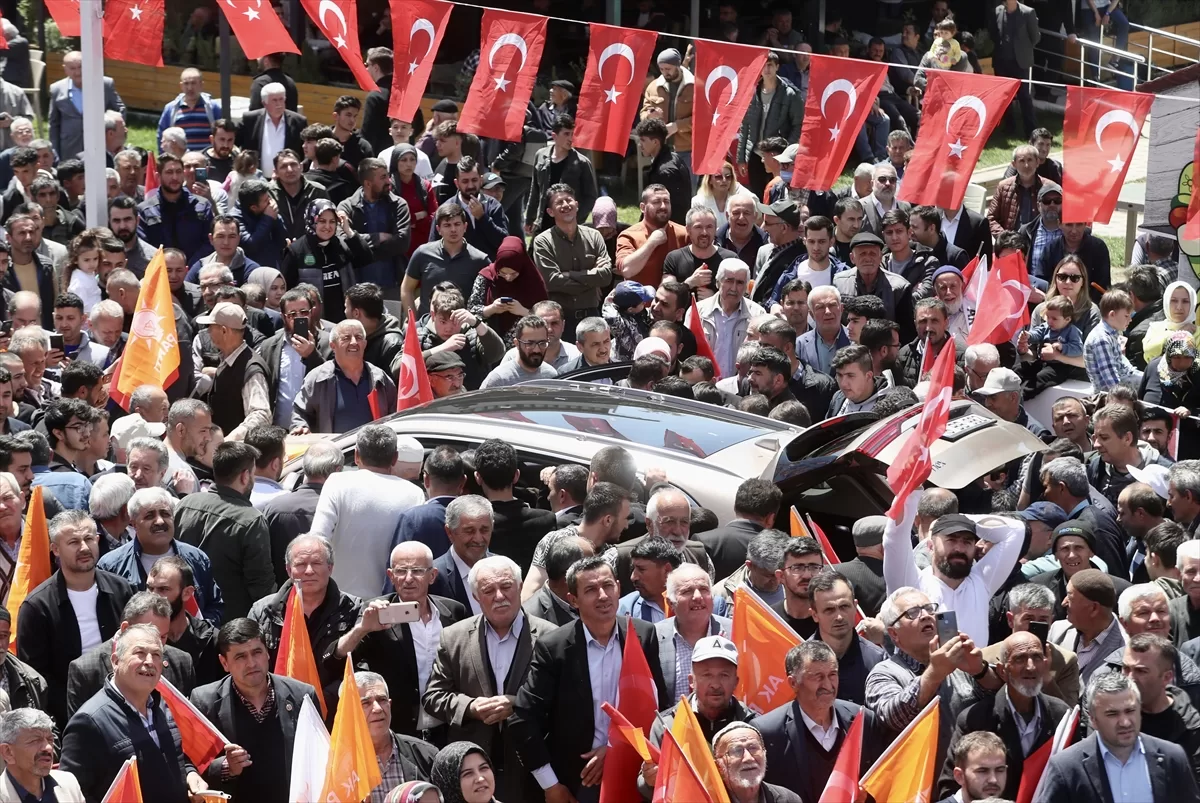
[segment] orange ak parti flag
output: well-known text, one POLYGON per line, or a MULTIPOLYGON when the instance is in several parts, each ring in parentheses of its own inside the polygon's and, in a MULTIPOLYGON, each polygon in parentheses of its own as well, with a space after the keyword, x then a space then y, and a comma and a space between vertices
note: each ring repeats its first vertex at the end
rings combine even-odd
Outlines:
POLYGON ((110 396, 125 410, 129 409, 130 397, 134 390, 141 385, 154 385, 165 389, 177 380, 180 363, 180 351, 173 309, 173 301, 169 284, 163 250, 161 246, 146 269, 126 345, 110 385, 110 396))
POLYGON ((859 784, 860 788, 878 800, 890 803, 926 803, 931 800, 935 769, 939 728, 939 698, 935 697, 904 730, 863 776, 859 784))
POLYGON ((788 652, 803 641, 792 629, 752 591, 743 585, 735 589, 732 639, 740 656, 738 680, 735 696, 740 699, 750 708, 761 714, 768 712, 791 701, 793 697, 784 672, 785 659, 788 652))
POLYGON ((166 677, 161 677, 156 688, 170 712, 180 733, 183 751, 202 774, 214 759, 223 754, 225 745, 231 743, 203 713, 198 710, 166 677))
MULTIPOLYGON (((691 768, 707 790, 712 803, 730 803, 730 798, 721 778, 713 756, 709 742, 705 737, 693 710, 684 696, 676 710, 676 715, 670 731, 670 735, 686 758, 691 768)), ((668 798, 676 803, 682 803, 690 798, 683 797, 668 798)), ((662 750, 665 754, 665 738, 662 750)))
POLYGON ((5 604, 11 615, 11 634, 9 650, 14 656, 17 652, 18 621, 21 605, 31 592, 52 575, 48 531, 43 502, 43 487, 33 485, 23 529, 17 565, 5 604))
POLYGON ((117 774, 101 802, 102 803, 143 803, 140 787, 140 781, 136 755, 126 760, 117 774))
MULTIPOLYGON (((324 785, 319 799, 323 801, 360 801, 370 796, 373 789, 383 782, 362 706, 357 704, 345 704, 338 707, 330 739, 330 750, 324 785)), ((358 701, 359 693, 354 677, 352 656, 347 655, 341 697, 347 701, 358 701)))
POLYGON ((276 674, 284 675, 311 685, 315 688, 323 719, 328 717, 328 710, 324 697, 321 683, 304 618, 303 608, 298 589, 294 585, 289 593, 274 670, 276 674))
MULTIPOLYGON (((661 752, 652 801, 656 803, 717 803, 706 787, 695 768, 669 731, 664 731, 661 752)), ((724 792, 723 782, 718 788, 724 792)))

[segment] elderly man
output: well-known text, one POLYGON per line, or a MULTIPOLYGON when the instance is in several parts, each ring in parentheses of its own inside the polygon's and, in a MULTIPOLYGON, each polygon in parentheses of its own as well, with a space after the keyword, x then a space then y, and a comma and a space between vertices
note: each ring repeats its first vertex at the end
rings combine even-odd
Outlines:
POLYGON ((269 653, 257 622, 241 617, 228 622, 221 628, 217 642, 221 665, 229 674, 221 680, 196 688, 190 697, 195 707, 220 729, 230 741, 223 753, 211 762, 204 773, 213 787, 242 799, 272 800, 286 798, 289 789, 293 748, 297 723, 305 697, 319 706, 313 686, 270 671, 269 653))
POLYGON ((473 614, 480 613, 479 603, 469 592, 468 575, 474 564, 491 554, 489 550, 494 524, 494 513, 492 503, 482 496, 467 494, 452 500, 446 507, 445 527, 451 548, 434 562, 437 575, 431 590, 442 596, 456 600, 473 614))
POLYGON ((697 565, 706 571, 710 577, 714 577, 713 567, 704 544, 690 538, 691 507, 687 497, 676 488, 665 486, 652 495, 645 507, 647 535, 623 541, 617 544, 616 566, 623 594, 628 594, 634 587, 629 578, 633 550, 645 539, 656 536, 664 537, 680 554, 681 562, 697 565))
POLYGON ((211 313, 197 317, 196 324, 208 326, 208 333, 220 356, 220 362, 211 377, 206 373, 202 375, 197 390, 210 407, 214 424, 224 430, 226 440, 240 441, 254 427, 270 425, 271 419, 271 407, 266 377, 267 369, 260 356, 247 345, 244 334, 247 325, 245 311, 234 302, 216 303, 211 313))
POLYGON ((1049 632, 1048 641, 1074 651, 1078 658, 1081 682, 1087 684, 1094 673, 1104 668, 1106 657, 1125 645, 1126 636, 1114 612, 1118 603, 1111 576, 1096 569, 1084 569, 1074 575, 1068 583, 1065 603, 1067 614, 1065 619, 1053 622, 1049 632))
POLYGON ((158 124, 159 149, 163 150, 164 133, 169 127, 179 127, 185 134, 185 146, 188 151, 203 151, 209 144, 214 123, 223 116, 220 103, 203 90, 203 75, 197 68, 185 68, 181 74, 179 85, 181 92, 175 99, 165 105, 158 124))
POLYGON ((1175 798, 1190 801, 1200 800, 1200 794, 1186 754, 1182 747, 1142 733, 1142 699, 1135 681, 1124 674, 1110 673, 1088 684, 1085 707, 1093 733, 1089 737, 1051 757, 1041 780, 1039 799, 1052 800, 1087 799, 1098 794, 1105 797, 1099 789, 1106 789, 1113 799, 1146 800, 1175 798), (1098 776, 1101 767, 1106 772, 1098 776))
MULTIPOLYGON (((1006 594, 1006 620, 1013 633, 1029 632, 1032 622, 1050 623, 1053 619, 1055 602, 1052 592, 1044 587, 1028 583, 1016 586, 1006 594)), ((1046 644, 1048 657, 1042 692, 1066 703, 1068 707, 1076 705, 1080 698, 1080 683, 1078 659, 1074 652, 1050 641, 1046 644)), ((1001 661, 1002 643, 993 643, 982 649, 984 659, 993 664, 1001 661)))
POLYGON ((0 755, 5 765, 5 771, 0 776, 0 799, 19 801, 56 801, 60 803, 83 803, 84 797, 78 781, 70 772, 52 769, 55 757, 54 723, 45 712, 31 707, 18 707, 0 716, 0 755))
POLYGON ((732 621, 726 617, 714 615, 714 598, 712 594, 712 581, 702 568, 693 564, 684 564, 667 574, 665 595, 674 615, 657 623, 655 627, 658 636, 660 665, 667 692, 667 701, 677 700, 691 691, 690 678, 695 651, 702 640, 710 636, 729 638, 732 632, 732 621))
POLYGON ((539 789, 519 762, 512 739, 500 740, 502 724, 513 715, 515 698, 528 672, 535 645, 556 627, 550 622, 525 615, 520 608, 521 569, 507 556, 484 557, 472 567, 467 580, 473 597, 479 602, 481 613, 446 629, 442 634, 433 671, 422 698, 425 713, 449 725, 448 742, 473 741, 494 757, 497 793, 512 800, 533 799, 539 789), (490 666, 491 672, 478 673, 480 664, 490 666))
POLYGON ((335 564, 333 543, 323 536, 312 534, 298 536, 288 547, 285 556, 290 578, 276 593, 260 598, 250 609, 248 617, 258 623, 273 664, 280 646, 282 630, 291 590, 295 588, 299 591, 321 684, 319 692, 323 694, 331 722, 337 705, 338 693, 344 669, 344 655, 338 657, 337 650, 340 640, 357 623, 362 605, 360 599, 342 591, 332 576, 335 564))
POLYGON ((397 732, 392 726, 392 703, 388 684, 382 676, 375 672, 362 671, 353 673, 376 761, 380 769, 381 783, 373 789, 369 799, 371 803, 383 803, 389 792, 405 781, 428 781, 437 751, 435 746, 419 739, 397 732))
MULTIPOLYGON (((1030 582, 1048 589, 1054 594, 1054 613, 1057 620, 1064 615, 1064 601, 1067 595, 1067 585, 1072 577, 1080 571, 1098 567, 1092 561, 1096 556, 1096 535, 1094 529, 1086 521, 1063 521, 1051 532, 1050 551, 1059 568, 1036 574, 1030 582)), ((1129 582, 1113 576, 1114 591, 1118 596, 1129 587, 1129 582)))
POLYGON ((757 533, 747 545, 745 561, 738 569, 717 583, 716 593, 732 604, 734 592, 741 585, 746 584, 768 607, 783 602, 785 594, 784 588, 778 577, 778 572, 783 564, 785 549, 791 537, 778 529, 764 529, 757 533))
POLYGON ((1123 581, 1129 579, 1129 567, 1125 549, 1127 537, 1111 512, 1092 501, 1085 467, 1077 459, 1060 457, 1042 466, 1040 479, 1044 489, 1044 499, 1057 505, 1068 514, 1068 520, 1081 523, 1091 530, 1093 536, 1092 551, 1105 563, 1108 573, 1123 581))
POLYGON ((859 232, 850 240, 850 255, 855 270, 843 271, 833 277, 833 284, 839 291, 842 299, 863 295, 876 295, 883 303, 887 318, 896 321, 900 328, 902 343, 911 340, 914 335, 911 285, 899 275, 881 268, 884 243, 880 237, 870 232, 859 232))
POLYGON ((1020 377, 1009 368, 999 367, 990 370, 982 385, 971 392, 972 396, 1003 420, 1014 423, 1027 429, 1037 437, 1047 443, 1053 440, 1053 433, 1031 416, 1027 412, 1021 403, 1022 389, 1020 377))
POLYGON ((349 432, 395 411, 397 390, 394 382, 384 371, 363 359, 367 333, 359 320, 347 319, 336 324, 330 338, 333 358, 308 372, 295 398, 292 425, 292 434, 349 432))
POLYGON ((814 286, 829 284, 829 276, 843 265, 839 262, 834 266, 834 258, 828 253, 832 243, 832 222, 820 215, 813 216, 812 244, 808 243, 809 231, 803 218, 801 206, 788 197, 768 205, 755 207, 762 216, 762 226, 769 238, 769 243, 757 250, 754 261, 757 279, 751 298, 770 308, 781 301, 781 288, 786 285, 788 276, 795 278, 803 266, 806 274, 804 278, 814 286))
POLYGON ((1194 638, 1200 637, 1200 541, 1187 540, 1176 549, 1176 559, 1184 594, 1168 603, 1174 628, 1176 646, 1181 646, 1186 642, 1194 638))
POLYGON ((797 343, 797 354, 802 363, 819 372, 833 375, 833 361, 837 352, 851 344, 848 331, 842 324, 843 305, 841 292, 833 285, 814 288, 809 295, 809 308, 816 326, 799 336, 797 343))
POLYGON ((854 588, 849 579, 826 567, 808 581, 806 590, 810 613, 817 626, 816 639, 830 646, 837 658, 839 681, 837 698, 861 705, 865 704, 865 680, 874 666, 888 658, 885 651, 859 634, 855 627, 857 601, 854 588))
POLYGON ((756 264, 757 254, 768 241, 767 232, 758 225, 760 217, 755 196, 747 194, 738 194, 727 199, 725 208, 726 222, 717 229, 715 242, 718 247, 734 252, 740 259, 751 265, 756 264))
POLYGON ((284 148, 300 153, 303 146, 299 133, 308 125, 305 117, 286 108, 286 88, 282 83, 271 82, 263 87, 260 94, 263 108, 248 112, 243 115, 236 139, 239 148, 258 152, 260 157, 260 168, 267 179, 273 176, 275 155, 284 148))
POLYGON ((338 651, 343 657, 352 652, 359 663, 380 674, 400 696, 392 706, 391 727, 395 732, 445 742, 445 720, 426 714, 421 707, 421 698, 428 685, 442 631, 467 617, 467 608, 455 600, 430 594, 430 588, 438 576, 430 549, 420 542, 410 541, 398 545, 392 550, 387 573, 395 592, 372 600, 363 608, 362 615, 352 629, 339 639, 338 651), (417 616, 412 622, 389 624, 379 621, 379 612, 400 603, 417 605, 417 616))
MULTIPOLYGON (((1103 666, 1097 669, 1097 673, 1105 671, 1122 671, 1124 648, 1132 637, 1145 633, 1169 639, 1172 631, 1167 597, 1161 586, 1154 583, 1146 583, 1128 587, 1118 597, 1118 618, 1125 635, 1126 644, 1116 648, 1105 657, 1103 666)), ((1192 656, 1196 655, 1197 644, 1183 647, 1172 661, 1173 684, 1183 690, 1196 702, 1200 701, 1200 671, 1192 656)))
POLYGON ((750 273, 749 266, 738 258, 721 260, 717 270, 715 280, 718 290, 716 294, 704 300, 685 317, 686 325, 690 326, 692 316, 698 314, 707 339, 712 347, 720 373, 724 376, 731 376, 736 372, 735 360, 738 349, 745 340, 750 319, 766 314, 765 310, 758 304, 744 296, 750 273))
POLYGON ((881 162, 873 167, 871 194, 862 200, 864 211, 862 230, 882 236, 883 232, 883 218, 889 211, 898 210, 907 213, 911 208, 911 204, 895 199, 899 181, 896 168, 888 162, 881 162))
MULTIPOLYGON (((803 800, 817 800, 825 788, 844 737, 862 706, 839 698, 838 660, 832 647, 814 639, 791 649, 787 655, 784 667, 794 698, 790 704, 778 707, 754 721, 755 727, 761 731, 766 750, 767 778, 778 786, 798 792, 803 800)), ((854 770, 858 775, 870 767, 883 745, 878 739, 879 729, 875 714, 867 710, 863 712, 863 744, 859 767, 854 770)))
MULTIPOLYGON (((62 63, 65 77, 50 86, 49 121, 49 137, 56 153, 63 159, 73 158, 84 150, 83 122, 83 58, 80 52, 72 51, 63 56, 62 63)), ((124 115, 126 107, 116 89, 112 78, 104 77, 104 108, 124 115)))
POLYGON ((768 760, 764 734, 754 725, 738 721, 725 726, 713 738, 712 747, 716 765, 731 803, 801 803, 802 797, 785 787, 764 782, 768 760))
POLYGON ((132 756, 138 758, 140 791, 144 800, 181 801, 206 789, 206 783, 179 748, 179 732, 172 715, 155 690, 163 670, 163 642, 158 632, 151 624, 130 625, 114 642, 112 661, 114 669, 112 681, 81 707, 64 732, 61 767, 77 777, 87 799, 98 800, 102 798, 127 759, 132 756))
POLYGON ((1001 796, 1015 799, 1021 783, 1023 762, 1053 736, 1058 723, 1067 712, 1068 706, 1060 700, 1044 693, 1043 688, 1049 662, 1049 649, 1031 632, 1017 632, 1008 637, 1001 646, 997 670, 1006 683, 997 693, 994 700, 983 700, 972 704, 959 714, 950 741, 949 753, 942 768, 936 796, 940 798, 952 794, 956 787, 954 754, 961 738, 975 731, 988 731, 1000 734, 1010 757, 1006 782, 1001 796))
POLYGON ((1033 145, 1020 145, 1013 150, 1012 165, 1016 172, 1014 176, 1001 180, 988 204, 987 215, 992 236, 996 237, 1005 231, 1017 231, 1038 217, 1038 198, 1043 182, 1041 177, 1037 175, 1038 165, 1038 151, 1033 145))

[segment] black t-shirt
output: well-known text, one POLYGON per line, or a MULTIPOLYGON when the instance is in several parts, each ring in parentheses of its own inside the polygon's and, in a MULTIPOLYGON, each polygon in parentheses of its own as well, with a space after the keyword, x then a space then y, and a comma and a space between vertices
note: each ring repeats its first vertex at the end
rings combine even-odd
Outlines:
POLYGON ((835 239, 833 253, 841 262, 848 266, 853 266, 850 253, 850 242, 844 243, 835 239))
POLYGON ((683 283, 706 263, 714 278, 709 286, 712 290, 716 291, 715 277, 721 261, 728 258, 737 258, 737 254, 730 250, 718 248, 714 255, 700 259, 694 255, 688 246, 671 251, 665 258, 663 265, 663 275, 672 277, 683 283))
POLYGON ((802 638, 806 640, 813 638, 818 633, 818 627, 816 621, 811 618, 799 619, 789 615, 786 610, 786 600, 782 600, 771 606, 774 611, 779 614, 790 627, 802 638))

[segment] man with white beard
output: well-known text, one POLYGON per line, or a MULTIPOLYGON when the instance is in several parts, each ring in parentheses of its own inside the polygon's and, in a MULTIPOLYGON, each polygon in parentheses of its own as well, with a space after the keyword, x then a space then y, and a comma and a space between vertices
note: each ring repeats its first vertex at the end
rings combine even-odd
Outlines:
POLYGON ((723 728, 714 736, 712 745, 715 761, 731 803, 803 803, 797 794, 782 787, 765 783, 767 755, 762 734, 752 725, 744 722, 733 722, 723 728))
POLYGON ((947 331, 953 336, 961 336, 965 341, 974 317, 974 309, 964 302, 965 283, 963 274, 958 268, 948 265, 938 268, 933 275, 934 294, 946 304, 949 314, 947 331))
POLYGON ((981 730, 998 734, 1004 742, 1009 757, 1007 776, 1001 798, 1015 800, 1020 784, 1024 759, 1052 737, 1059 722, 1068 710, 1064 701, 1042 694, 1042 688, 1050 656, 1036 635, 1026 631, 1012 634, 1003 643, 1000 662, 995 666, 998 675, 1006 681, 995 697, 971 704, 959 714, 938 783, 935 799, 947 798, 959 789, 959 784, 954 777, 954 756, 958 742, 964 735, 981 730))

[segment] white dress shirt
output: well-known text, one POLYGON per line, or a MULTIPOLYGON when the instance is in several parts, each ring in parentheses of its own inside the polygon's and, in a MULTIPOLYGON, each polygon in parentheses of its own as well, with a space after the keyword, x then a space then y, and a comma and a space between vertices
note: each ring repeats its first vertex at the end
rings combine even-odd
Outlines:
POLYGON ((517 617, 511 625, 507 634, 502 639, 485 618, 484 622, 486 646, 495 684, 496 694, 502 694, 506 684, 506 680, 515 657, 519 639, 525 620, 524 613, 518 610, 517 617))
POLYGON ((260 166, 265 178, 269 179, 273 176, 274 164, 274 159, 277 153, 285 148, 286 120, 286 115, 281 116, 278 124, 273 123, 268 115, 264 113, 264 117, 260 148, 260 166))
MULTIPOLYGON (((437 609, 430 604, 431 618, 427 623, 418 618, 409 625, 414 648, 418 672, 419 694, 423 696, 434 664, 442 630, 442 624, 437 609)), ((422 706, 417 724, 419 730, 432 729, 441 724, 439 720, 426 713, 422 706)))
POLYGON ((827 751, 831 751, 836 744, 840 729, 836 716, 831 712, 831 724, 827 729, 809 717, 800 707, 801 717, 809 731, 822 747, 827 751))
MULTIPOLYGON (((451 558, 456 565, 462 578, 465 587, 468 585, 467 580, 470 569, 452 547, 449 551, 451 558)), ((468 599, 470 606, 473 615, 479 615, 482 611, 478 601, 470 591, 468 587, 468 599)))
POLYGON ((942 211, 941 216, 941 231, 945 235, 947 242, 953 244, 958 228, 963 216, 963 209, 960 207, 952 218, 946 216, 946 212, 942 211))

